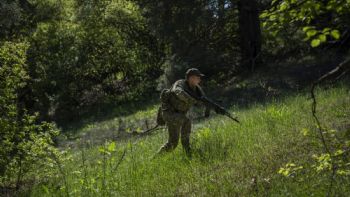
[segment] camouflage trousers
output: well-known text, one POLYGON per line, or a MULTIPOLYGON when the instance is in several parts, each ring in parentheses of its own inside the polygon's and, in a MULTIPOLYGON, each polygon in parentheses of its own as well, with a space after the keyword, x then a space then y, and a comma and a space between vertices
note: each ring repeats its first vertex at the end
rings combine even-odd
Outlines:
POLYGON ((186 153, 189 155, 191 154, 190 145, 191 122, 191 120, 187 117, 185 113, 179 113, 166 110, 167 111, 163 111, 163 117, 165 121, 168 128, 168 135, 169 133, 168 141, 163 145, 159 151, 159 153, 165 152, 169 152, 177 147, 180 136, 181 136, 181 143, 186 153))

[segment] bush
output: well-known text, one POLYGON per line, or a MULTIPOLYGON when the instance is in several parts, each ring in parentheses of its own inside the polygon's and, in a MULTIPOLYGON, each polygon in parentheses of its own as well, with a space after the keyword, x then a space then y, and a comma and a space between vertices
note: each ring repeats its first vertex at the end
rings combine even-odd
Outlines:
MULTIPOLYGON (((11 187, 16 181, 16 188, 30 174, 38 176, 50 174, 41 167, 48 166, 53 167, 53 163, 57 161, 58 151, 53 145, 53 136, 57 135, 58 131, 53 124, 44 122, 38 123, 37 118, 38 114, 30 115, 19 102, 20 92, 26 85, 29 78, 26 71, 26 51, 28 47, 28 43, 19 43, 5 42, 0 47, 0 136, 0 187, 11 187), (56 159, 51 159, 53 157, 56 159)), ((53 169, 51 173, 55 172, 53 169)))

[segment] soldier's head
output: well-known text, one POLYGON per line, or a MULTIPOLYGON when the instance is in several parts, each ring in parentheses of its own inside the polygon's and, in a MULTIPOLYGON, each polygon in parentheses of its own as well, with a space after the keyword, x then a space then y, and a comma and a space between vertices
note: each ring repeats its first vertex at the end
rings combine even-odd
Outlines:
POLYGON ((201 77, 205 76, 196 68, 191 68, 186 71, 186 73, 185 78, 188 82, 190 86, 195 86, 199 85, 199 84, 201 81, 201 77))

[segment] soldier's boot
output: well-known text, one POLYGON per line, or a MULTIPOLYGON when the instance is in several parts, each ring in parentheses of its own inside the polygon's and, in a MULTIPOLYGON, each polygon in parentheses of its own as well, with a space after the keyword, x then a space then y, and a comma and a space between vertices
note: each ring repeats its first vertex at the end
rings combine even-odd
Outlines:
POLYGON ((184 150, 187 155, 187 156, 191 158, 192 154, 190 146, 190 142, 191 126, 191 120, 187 118, 184 122, 181 129, 181 142, 184 150))

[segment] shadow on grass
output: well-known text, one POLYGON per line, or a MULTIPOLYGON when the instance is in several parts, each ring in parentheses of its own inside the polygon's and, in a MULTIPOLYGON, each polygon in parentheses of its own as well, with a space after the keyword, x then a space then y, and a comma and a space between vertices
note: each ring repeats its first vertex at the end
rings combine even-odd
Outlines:
MULTIPOLYGON (((308 91, 310 84, 324 74, 336 67, 344 58, 339 57, 332 59, 333 58, 311 56, 307 58, 298 60, 296 57, 293 61, 280 63, 276 62, 270 65, 266 65, 256 70, 254 74, 247 74, 238 77, 231 82, 211 88, 206 88, 208 97, 225 107, 232 107, 235 109, 241 109, 248 108, 253 104, 266 104, 272 101, 284 100, 286 96, 290 96, 301 91, 308 91)), ((123 103, 108 103, 92 107, 86 110, 84 114, 78 117, 76 121, 70 122, 66 122, 59 124, 63 131, 74 131, 78 130, 87 124, 108 120, 133 114, 141 110, 145 110, 151 106, 159 104, 159 92, 155 92, 139 101, 123 103)), ((350 81, 349 76, 342 81, 350 81)), ((200 117, 198 109, 195 116, 200 117)), ((157 117, 146 117, 154 119, 157 117)), ((193 122, 198 122, 198 119, 193 122)))
POLYGON ((137 101, 126 103, 113 103, 113 102, 92 106, 85 110, 85 112, 74 120, 72 121, 65 121, 58 124, 58 126, 62 129, 63 133, 74 131, 81 129, 84 125, 113 119, 117 117, 121 117, 136 113, 141 110, 145 110, 151 106, 156 104, 159 102, 158 99, 159 96, 157 92, 154 94, 144 98, 137 101))
MULTIPOLYGON (((288 63, 279 63, 277 62, 272 65, 267 65, 256 70, 254 74, 248 74, 245 76, 241 76, 235 81, 234 79, 232 84, 225 84, 218 88, 213 89, 209 91, 208 96, 214 98, 219 103, 227 107, 234 106, 240 109, 249 107, 253 104, 266 104, 272 101, 283 100, 286 96, 290 96, 301 91, 302 92, 308 92, 313 82, 323 75, 335 68, 345 59, 340 57, 333 58, 312 56, 305 60, 295 60, 288 63)), ((343 77, 342 81, 349 82, 350 78, 347 76, 343 77)), ((350 83, 346 83, 350 88, 350 83)))

